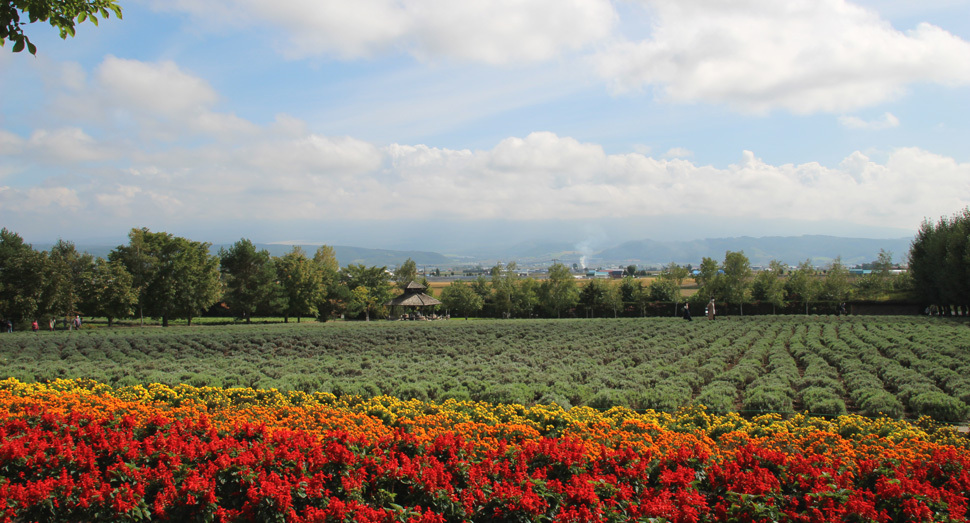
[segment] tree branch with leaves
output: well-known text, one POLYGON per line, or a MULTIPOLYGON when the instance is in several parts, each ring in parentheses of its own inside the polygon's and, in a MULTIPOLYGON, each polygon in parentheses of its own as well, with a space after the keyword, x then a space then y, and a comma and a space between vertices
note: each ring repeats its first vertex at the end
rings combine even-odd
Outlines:
POLYGON ((36 54, 36 48, 23 31, 25 25, 40 22, 47 22, 53 27, 59 30, 60 38, 65 39, 76 34, 76 24, 88 21, 97 26, 100 19, 108 19, 112 12, 118 19, 122 19, 122 11, 116 0, 0 0, 0 47, 8 41, 13 43, 13 52, 18 53, 26 49, 30 54, 36 54))

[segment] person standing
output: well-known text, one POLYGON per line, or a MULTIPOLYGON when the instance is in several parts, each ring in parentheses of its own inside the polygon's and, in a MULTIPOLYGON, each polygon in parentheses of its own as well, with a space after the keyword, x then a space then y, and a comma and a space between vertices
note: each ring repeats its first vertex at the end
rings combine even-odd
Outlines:
POLYGON ((56 321, 55 318, 52 317, 49 322, 49 329, 50 331, 54 331, 55 329, 55 325, 56 321))
POLYGON ((39 331, 39 325, 37 321, 38 320, 34 320, 31 325, 32 331, 36 332, 39 331))
POLYGON ((687 320, 688 321, 692 321, 692 319, 691 314, 689 308, 689 304, 685 303, 683 310, 683 319, 687 320))
POLYGON ((711 298, 707 308, 707 315, 709 320, 714 320, 716 319, 715 308, 715 302, 714 298, 711 298))

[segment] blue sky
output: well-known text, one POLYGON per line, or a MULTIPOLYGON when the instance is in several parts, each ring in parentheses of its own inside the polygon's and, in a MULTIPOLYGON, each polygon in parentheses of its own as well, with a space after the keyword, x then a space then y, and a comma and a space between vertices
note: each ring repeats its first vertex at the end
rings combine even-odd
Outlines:
POLYGON ((612 243, 624 240, 815 234, 898 238, 912 234, 924 218, 936 219, 970 206, 970 0, 886 1, 794 0, 374 0, 278 0, 121 1, 125 19, 80 24, 75 38, 62 41, 50 26, 27 27, 38 56, 0 49, 0 224, 37 243, 56 240, 121 242, 131 227, 149 227, 219 244, 240 239, 456 251, 484 243, 497 245, 529 240, 612 243))

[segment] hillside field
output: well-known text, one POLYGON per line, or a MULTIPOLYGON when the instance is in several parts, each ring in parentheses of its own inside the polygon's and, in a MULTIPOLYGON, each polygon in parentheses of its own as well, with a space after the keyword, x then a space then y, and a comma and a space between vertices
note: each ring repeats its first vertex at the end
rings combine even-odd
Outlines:
POLYGON ((931 318, 889 317, 814 317, 780 316, 686 321, 670 318, 633 319, 335 323, 327 324, 100 329, 65 332, 16 333, 0 336, 0 359, 6 376, 29 382, 66 378, 88 378, 117 387, 151 383, 329 392, 339 395, 391 396, 424 400, 467 399, 498 403, 580 405, 673 411, 688 404, 705 404, 712 412, 841 414, 886 415, 897 418, 927 415, 941 421, 964 422, 970 413, 970 329, 963 323, 931 318))

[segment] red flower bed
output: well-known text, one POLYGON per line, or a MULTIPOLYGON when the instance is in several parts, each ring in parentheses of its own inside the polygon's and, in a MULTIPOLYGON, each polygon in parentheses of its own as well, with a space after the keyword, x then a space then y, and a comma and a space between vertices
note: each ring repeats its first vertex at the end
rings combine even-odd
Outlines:
POLYGON ((425 440, 398 428, 374 438, 337 431, 314 433, 246 424, 220 430, 202 414, 175 420, 160 414, 137 422, 134 417, 96 416, 84 413, 44 414, 38 405, 0 423, 0 514, 4 521, 415 521, 644 521, 653 518, 681 522, 704 521, 966 521, 970 455, 963 449, 926 443, 920 451, 887 452, 882 457, 844 455, 822 450, 814 452, 781 437, 769 443, 739 432, 721 438, 716 449, 703 444, 684 445, 664 452, 623 444, 606 445, 568 436, 497 442, 487 447, 447 431, 425 440), (790 452, 779 450, 782 443, 792 445, 790 452))

